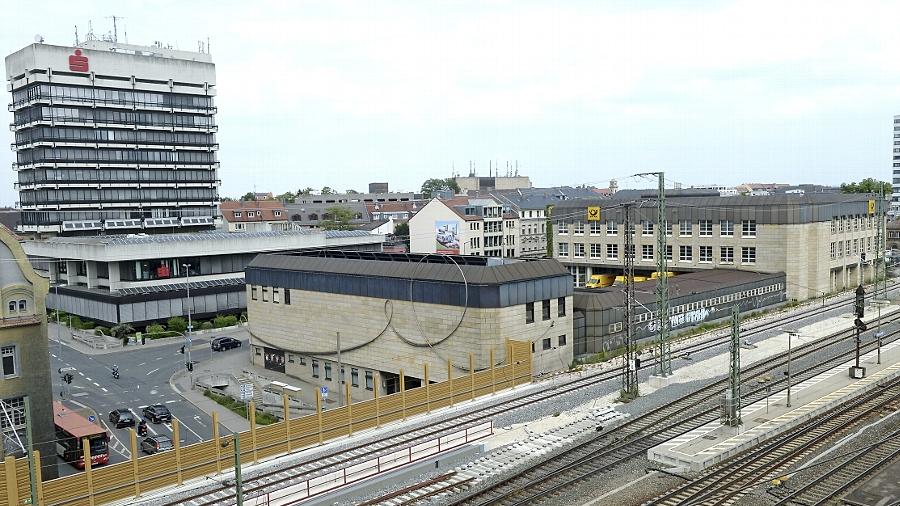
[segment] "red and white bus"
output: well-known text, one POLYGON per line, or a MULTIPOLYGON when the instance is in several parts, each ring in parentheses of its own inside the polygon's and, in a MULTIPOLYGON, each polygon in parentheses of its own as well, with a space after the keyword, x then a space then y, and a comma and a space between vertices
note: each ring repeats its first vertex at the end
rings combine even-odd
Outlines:
POLYGON ((109 463, 109 434, 99 425, 91 422, 76 412, 66 407, 58 401, 54 401, 54 420, 56 432, 56 443, 58 456, 79 469, 83 469, 85 464, 82 442, 84 438, 88 439, 90 445, 91 467, 109 463))

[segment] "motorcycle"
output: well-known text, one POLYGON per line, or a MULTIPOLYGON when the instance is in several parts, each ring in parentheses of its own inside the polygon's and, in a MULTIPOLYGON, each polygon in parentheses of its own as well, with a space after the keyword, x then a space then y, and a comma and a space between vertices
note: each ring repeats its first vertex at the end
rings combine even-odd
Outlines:
POLYGON ((142 437, 147 435, 148 431, 148 428, 146 420, 142 419, 138 425, 137 430, 137 434, 142 437))
POLYGON ((117 366, 113 366, 112 369, 112 375, 114 378, 115 379, 119 379, 120 375, 119 376, 119 371, 117 366))

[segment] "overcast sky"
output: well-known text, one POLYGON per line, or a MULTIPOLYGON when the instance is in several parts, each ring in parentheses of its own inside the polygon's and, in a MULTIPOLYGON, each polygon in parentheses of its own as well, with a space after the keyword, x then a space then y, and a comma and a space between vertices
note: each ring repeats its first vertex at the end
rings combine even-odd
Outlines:
MULTIPOLYGON (((603 186, 616 177, 622 187, 649 186, 627 176, 639 171, 665 170, 669 180, 685 184, 758 182, 833 183, 870 177, 890 180, 893 114, 900 114, 900 2, 761 1, 709 2, 570 1, 566 2, 489 1, 303 2, 220 1, 83 2, 47 1, 0 2, 0 45, 8 54, 32 42, 37 32, 50 44, 73 45, 75 24, 83 36, 91 19, 96 34, 113 28, 107 15, 123 15, 129 43, 149 44, 156 40, 194 51, 208 36, 217 70, 222 194, 236 196, 249 190, 281 192, 308 186, 364 190, 370 181, 388 181, 395 190, 416 190, 425 178, 450 176, 452 166, 465 175, 472 159, 479 175, 488 175, 488 160, 518 162, 519 170, 539 186, 589 183, 603 186)), ((14 202, 12 153, 4 148, 0 157, 0 202, 14 202)))

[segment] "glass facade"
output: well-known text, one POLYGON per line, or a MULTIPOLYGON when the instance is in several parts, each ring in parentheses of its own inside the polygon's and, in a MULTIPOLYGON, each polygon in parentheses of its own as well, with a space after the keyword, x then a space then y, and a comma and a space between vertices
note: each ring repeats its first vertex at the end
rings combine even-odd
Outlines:
MULTIPOLYGON (((212 96, 169 92, 32 82, 12 92, 13 125, 19 204, 22 208, 22 231, 78 229, 63 223, 69 222, 100 221, 105 228, 115 228, 105 220, 168 218, 215 217, 218 198, 218 167, 214 100, 212 96)), ((191 226, 209 228, 207 222, 193 224, 175 219, 173 227, 191 226)), ((130 270, 144 280, 143 274, 159 270, 150 266, 130 270)))

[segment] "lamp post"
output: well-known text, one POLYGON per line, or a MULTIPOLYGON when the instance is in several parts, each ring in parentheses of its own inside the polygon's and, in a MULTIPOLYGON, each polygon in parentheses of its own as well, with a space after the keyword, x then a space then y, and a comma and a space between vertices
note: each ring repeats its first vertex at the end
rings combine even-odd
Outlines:
POLYGON ((788 335, 788 351, 787 374, 787 390, 786 407, 791 407, 791 362, 792 338, 799 336, 799 331, 795 329, 780 329, 788 335))
POLYGON ((192 341, 191 337, 192 333, 192 300, 190 294, 190 275, 189 270, 192 264, 188 263, 185 263, 181 265, 185 269, 186 279, 186 294, 188 306, 187 311, 188 321, 186 339, 186 358, 187 362, 186 366, 189 372, 190 382, 191 388, 193 388, 193 372, 192 374, 193 365, 191 359, 191 347, 192 341))
POLYGON ((873 299, 872 303, 876 305, 877 309, 877 329, 875 335, 877 339, 877 364, 881 364, 881 350, 883 333, 881 329, 881 309, 883 305, 889 304, 889 301, 885 299, 873 299))

